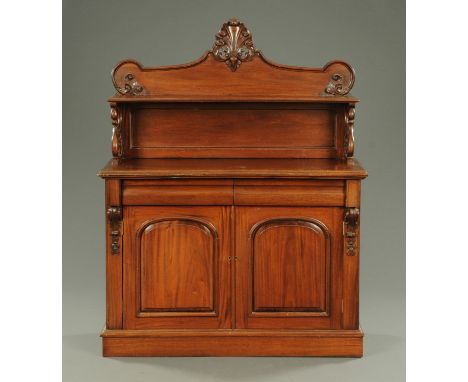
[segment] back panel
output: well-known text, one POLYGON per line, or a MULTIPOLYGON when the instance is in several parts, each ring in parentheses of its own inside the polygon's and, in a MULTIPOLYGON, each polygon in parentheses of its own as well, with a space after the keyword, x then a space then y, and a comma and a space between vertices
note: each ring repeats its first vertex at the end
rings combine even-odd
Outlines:
POLYGON ((340 149, 342 145, 341 125, 338 117, 344 107, 337 105, 320 105, 284 103, 280 104, 238 103, 189 103, 179 104, 162 103, 128 105, 126 157, 152 158, 189 157, 236 158, 255 157, 261 158, 278 157, 305 158, 331 158, 341 156, 340 149))
POLYGON ((129 114, 128 134, 129 138, 128 156, 140 158, 183 157, 216 157, 220 158, 271 157, 290 157, 329 158, 338 156, 337 115, 339 111, 335 108, 315 107, 304 105, 276 105, 275 109, 271 105, 207 104, 166 105, 155 104, 142 106, 133 105, 129 114))

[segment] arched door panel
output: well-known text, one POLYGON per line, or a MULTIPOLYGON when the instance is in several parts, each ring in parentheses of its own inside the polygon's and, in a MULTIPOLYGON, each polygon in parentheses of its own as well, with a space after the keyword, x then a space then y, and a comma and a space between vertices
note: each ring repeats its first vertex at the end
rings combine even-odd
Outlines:
POLYGON ((124 302, 126 306, 123 325, 128 329, 147 329, 170 328, 178 329, 203 328, 231 328, 230 307, 230 276, 229 245, 230 209, 225 207, 177 207, 173 206, 141 207, 136 206, 124 208, 124 302))
POLYGON ((341 311, 341 289, 339 284, 341 268, 340 241, 332 239, 339 236, 342 222, 342 210, 338 208, 261 207, 238 207, 236 214, 237 229, 236 238, 236 297, 237 305, 236 326, 244 328, 273 328, 322 329, 339 327, 341 311))

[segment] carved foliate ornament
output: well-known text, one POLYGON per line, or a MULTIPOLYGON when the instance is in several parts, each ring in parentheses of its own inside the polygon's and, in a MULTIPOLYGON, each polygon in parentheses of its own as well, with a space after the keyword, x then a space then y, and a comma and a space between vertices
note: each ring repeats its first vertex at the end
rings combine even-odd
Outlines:
POLYGON ((354 85, 355 77, 354 69, 347 63, 339 60, 335 60, 326 64, 324 69, 329 75, 329 80, 323 91, 322 95, 327 96, 343 96, 348 95, 354 85))
POLYGON ((117 256, 120 252, 120 245, 121 229, 122 215, 122 211, 121 207, 117 206, 112 206, 107 209, 107 216, 109 221, 111 233, 111 253, 117 256))
POLYGON ((249 61, 255 56, 256 52, 250 31, 246 28, 244 24, 235 19, 230 19, 228 22, 223 24, 220 30, 216 35, 216 39, 212 49, 212 52, 216 60, 225 62, 232 71, 236 71, 240 66, 242 62, 249 61))
POLYGON ((145 90, 144 88, 138 81, 133 73, 128 73, 123 77, 124 83, 124 84, 123 88, 117 87, 116 86, 116 90, 120 93, 124 95, 126 94, 133 95, 141 95, 145 94, 145 90))
POLYGON ((347 255, 352 256, 356 254, 358 250, 358 235, 357 235, 359 224, 359 216, 360 212, 358 208, 347 208, 345 212, 344 221, 344 229, 345 247, 347 255))
POLYGON ((342 75, 338 73, 336 73, 331 76, 330 80, 325 89, 325 93, 332 95, 345 95, 349 92, 348 88, 344 86, 344 79, 342 75))

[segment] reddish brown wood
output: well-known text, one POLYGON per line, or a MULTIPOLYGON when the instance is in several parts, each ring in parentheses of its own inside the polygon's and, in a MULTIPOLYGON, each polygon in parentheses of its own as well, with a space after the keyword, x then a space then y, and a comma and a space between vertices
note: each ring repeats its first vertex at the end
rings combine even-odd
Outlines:
POLYGON ((102 334, 103 338, 103 355, 110 357, 128 356, 130 354, 134 356, 327 356, 362 357, 363 351, 363 333, 359 330, 337 330, 329 331, 323 330, 298 332, 289 330, 285 331, 278 330, 272 331, 233 330, 225 331, 200 331, 195 332, 185 331, 126 331, 106 331, 102 334))
POLYGON ((345 161, 329 159, 113 159, 98 173, 102 178, 137 179, 143 179, 167 177, 188 178, 253 178, 257 179, 268 178, 308 178, 321 179, 325 178, 338 179, 362 179, 367 177, 367 172, 356 159, 349 159, 345 161))
POLYGON ((125 303, 124 322, 124 329, 177 328, 230 328, 230 240, 229 226, 230 222, 230 208, 222 207, 164 207, 124 207, 125 251, 128 255, 124 259, 124 299, 125 303))
POLYGON ((319 181, 303 180, 299 181, 287 180, 277 181, 279 180, 236 180, 234 184, 234 205, 256 205, 309 206, 343 206, 345 196, 344 189, 344 181, 327 180, 319 181))
POLYGON ((343 114, 343 108, 328 104, 321 107, 304 104, 229 104, 192 104, 179 105, 168 104, 136 106, 131 108, 130 125, 125 127, 130 137, 130 144, 126 151, 126 157, 154 158, 159 157, 280 157, 331 158, 339 156, 343 149, 341 138, 343 134, 341 126, 337 124, 338 116, 343 114))
POLYGON ((108 209, 114 207, 121 208, 121 181, 117 179, 107 179, 105 186, 106 225, 106 272, 107 276, 106 281, 106 327, 109 329, 122 329, 123 304, 122 291, 122 251, 121 246, 115 253, 112 249, 112 244, 111 225, 109 220, 108 209))
POLYGON ((341 309, 341 213, 341 208, 253 207, 238 207, 236 213, 236 327, 258 329, 327 329, 340 327, 341 309), (277 309, 254 311, 256 295, 263 301, 282 303, 277 309), (266 235, 269 245, 257 237, 259 230, 274 230, 266 235), (311 284, 315 284, 313 290, 309 290, 314 301, 310 300, 306 293, 311 284), (316 230, 316 235, 306 234, 305 227, 316 230), (300 306, 299 301, 308 301, 308 306, 300 306), (266 285, 277 280, 279 285, 266 285), (255 281, 255 276, 260 277, 260 283, 255 281), (320 270, 312 268, 318 265, 320 270), (302 269, 308 265, 309 269, 302 269))
POLYGON ((117 94, 110 99, 113 158, 98 174, 106 180, 106 245, 107 301, 106 328, 102 334, 104 356, 363 356, 363 334, 359 327, 360 187, 368 172, 353 157, 356 98, 348 95, 354 83, 354 70, 344 61, 334 61, 321 68, 290 67, 269 62, 255 47, 252 35, 243 23, 233 19, 222 25, 211 50, 196 62, 178 66, 147 68, 132 60, 119 62, 112 75, 117 94))
MULTIPOLYGON (((352 255, 349 255, 347 249, 344 247, 343 264, 343 318, 342 325, 343 329, 357 329, 359 326, 359 270, 360 252, 359 248, 360 232, 359 220, 355 230, 355 249, 352 255)), ((356 208, 359 212, 360 204, 360 181, 352 180, 346 182, 346 206, 348 209, 356 208)), ((346 232, 346 224, 344 229, 346 232)))
POLYGON ((344 122, 345 120, 344 139, 344 150, 343 157, 352 157, 354 154, 354 130, 355 108, 355 104, 348 104, 346 108, 344 122))
POLYGON ((318 312, 327 313, 329 280, 331 243, 329 230, 317 221, 294 218, 279 218, 260 223, 253 227, 250 233, 252 256, 251 262, 252 270, 252 310, 253 314, 260 312, 276 313, 303 312, 318 312))
POLYGON ((234 19, 224 24, 216 39, 212 50, 195 62, 183 65, 153 68, 144 68, 137 61, 129 60, 119 63, 112 73, 113 82, 118 94, 111 99, 111 116, 114 127, 113 144, 113 155, 119 157, 160 158, 341 158, 352 157, 354 150, 353 131, 356 99, 348 95, 354 83, 355 78, 353 67, 342 61, 332 61, 320 69, 288 66, 275 64, 269 61, 255 48, 250 34, 243 24, 234 19))
POLYGON ((123 201, 123 205, 231 205, 233 200, 233 184, 232 180, 197 181, 182 181, 160 180, 151 182, 147 181, 141 184, 129 181, 124 182, 123 201))
POLYGON ((199 221, 187 219, 165 220, 146 224, 144 229, 138 234, 140 245, 139 251, 140 295, 141 312, 172 312, 205 311, 214 312, 214 290, 217 271, 216 266, 218 254, 217 234, 211 230, 211 227, 199 221))
POLYGON ((360 204, 360 181, 358 180, 347 180, 346 183, 346 206, 349 207, 355 207, 359 208, 360 204))
POLYGON ((133 330, 132 329, 122 330, 110 330, 104 328, 101 333, 101 337, 106 338, 117 338, 121 337, 132 338, 155 337, 208 337, 212 336, 217 337, 260 337, 264 336, 271 337, 283 337, 286 335, 292 337, 310 337, 314 336, 333 337, 345 338, 346 337, 362 337, 363 333, 361 328, 354 330, 302 330, 263 329, 262 330, 252 329, 167 329, 163 330, 155 329, 133 330))
POLYGON ((145 100, 150 102, 179 100, 218 101, 255 101, 300 100, 318 102, 328 98, 331 102, 346 103, 358 101, 347 95, 354 84, 355 76, 353 68, 344 61, 331 61, 322 68, 310 68, 281 65, 268 61, 254 45, 252 36, 243 23, 233 19, 223 25, 215 38, 212 50, 206 53, 199 59, 188 64, 153 68, 146 68, 134 60, 121 61, 113 70, 112 79, 118 94, 109 101, 130 102, 137 100, 145 100))
POLYGON ((211 52, 207 52, 198 60, 188 64, 173 66, 153 68, 146 68, 136 61, 128 60, 119 63, 113 71, 114 84, 118 90, 124 89, 127 84, 137 84, 142 86, 141 92, 131 92, 111 98, 111 101, 122 101, 130 99, 153 100, 165 100, 169 101, 182 99, 216 101, 298 100, 314 101, 318 98, 326 98, 333 102, 358 102, 354 97, 342 97, 338 94, 326 93, 327 85, 339 82, 333 79, 334 74, 342 75, 347 86, 354 81, 354 71, 349 64, 342 61, 333 61, 327 64, 322 68, 309 68, 289 66, 276 64, 266 59, 260 52, 249 62, 244 63, 234 74, 225 64, 216 60, 211 52), (190 89, 189 97, 186 89, 190 89))

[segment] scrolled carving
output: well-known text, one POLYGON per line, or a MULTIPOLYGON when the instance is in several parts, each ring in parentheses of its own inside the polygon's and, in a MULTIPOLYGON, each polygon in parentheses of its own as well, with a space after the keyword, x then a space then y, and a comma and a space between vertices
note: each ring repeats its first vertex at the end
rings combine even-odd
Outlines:
POLYGON ((336 73, 331 76, 330 80, 325 89, 325 93, 332 95, 346 95, 349 91, 351 89, 346 88, 344 85, 344 76, 338 73, 336 73))
POLYGON ((344 219, 344 230, 345 246, 347 255, 352 256, 356 254, 358 250, 358 239, 357 235, 359 224, 359 216, 360 212, 358 208, 347 208, 345 212, 344 219))
POLYGON ((348 94, 354 85, 355 77, 354 69, 347 63, 343 61, 331 61, 324 66, 324 71, 330 75, 328 84, 326 86, 323 92, 323 95, 328 96, 344 96, 348 94))
POLYGON ((349 104, 346 109, 345 116, 346 127, 344 145, 344 152, 346 157, 352 157, 354 153, 354 131, 355 109, 355 104, 349 104))
POLYGON ((109 221, 111 232, 111 253, 117 256, 120 252, 120 241, 121 231, 122 211, 121 207, 116 206, 112 206, 107 209, 107 216, 109 221))
POLYGON ((230 19, 229 21, 223 24, 220 30, 216 35, 216 39, 212 49, 212 52, 216 60, 225 62, 232 71, 236 71, 240 67, 241 63, 252 59, 257 52, 254 46, 251 33, 245 26, 244 24, 235 19, 230 19))
POLYGON ((130 73, 125 74, 123 78, 124 82, 123 87, 124 88, 116 87, 116 89, 120 94, 140 95, 144 94, 144 88, 137 80, 134 74, 130 72, 130 73))
POLYGON ((111 109, 110 114, 113 127, 112 140, 112 153, 114 157, 122 157, 123 149, 122 126, 122 113, 120 109, 116 103, 111 103, 111 109))

